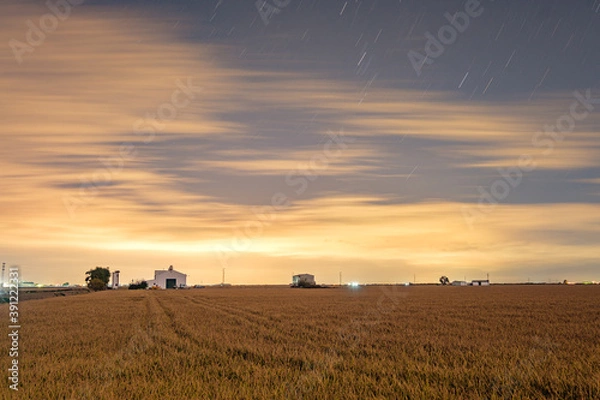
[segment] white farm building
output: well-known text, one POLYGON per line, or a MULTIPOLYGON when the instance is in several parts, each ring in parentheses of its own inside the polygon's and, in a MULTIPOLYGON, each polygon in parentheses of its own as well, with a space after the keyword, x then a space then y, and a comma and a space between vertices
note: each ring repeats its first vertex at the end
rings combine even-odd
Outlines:
POLYGON ((316 284, 314 275, 308 274, 297 274, 299 275, 294 275, 292 281, 292 286, 296 287, 303 286, 315 286, 316 284))
POLYGON ((154 279, 147 281, 149 287, 157 286, 163 289, 167 289, 185 287, 187 275, 177 271, 173 269, 172 265, 166 270, 155 270, 154 279))

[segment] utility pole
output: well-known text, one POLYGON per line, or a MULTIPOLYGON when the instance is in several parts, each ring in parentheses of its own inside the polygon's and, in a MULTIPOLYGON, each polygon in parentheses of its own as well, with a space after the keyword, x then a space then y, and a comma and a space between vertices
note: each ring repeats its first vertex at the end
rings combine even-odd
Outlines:
POLYGON ((3 261, 2 266, 2 275, 1 279, 2 278, 1 286, 2 290, 4 288, 5 280, 5 264, 3 261))
POLYGON ((339 275, 339 286, 342 286, 342 273, 340 270, 339 275))
POLYGON ((487 279, 489 283, 489 273, 486 274, 487 278, 487 279))
POLYGON ((416 284, 416 273, 412 274, 414 275, 413 278, 413 283, 416 284))
POLYGON ((223 268, 222 271, 222 286, 224 286, 225 280, 225 268, 223 268))

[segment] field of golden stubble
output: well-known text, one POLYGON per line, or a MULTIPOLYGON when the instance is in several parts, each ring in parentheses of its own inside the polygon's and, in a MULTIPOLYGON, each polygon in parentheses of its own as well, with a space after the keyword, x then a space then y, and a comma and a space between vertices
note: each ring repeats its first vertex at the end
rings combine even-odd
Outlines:
MULTIPOLYGON (((260 288, 214 288, 168 291, 110 291, 69 297, 27 301, 20 304, 20 393, 9 393, 6 377, 2 398, 57 399, 462 399, 476 398, 495 399, 529 398, 584 399, 600 398, 600 286, 389 287, 376 287, 320 289, 260 288)), ((7 377, 9 340, 3 335, 2 365, 7 377)), ((1 307, 8 327, 7 305, 1 307)))

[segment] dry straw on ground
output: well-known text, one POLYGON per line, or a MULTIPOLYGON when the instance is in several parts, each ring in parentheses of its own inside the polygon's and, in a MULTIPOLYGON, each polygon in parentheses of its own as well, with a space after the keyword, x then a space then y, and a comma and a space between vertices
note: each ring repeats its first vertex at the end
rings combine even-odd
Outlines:
MULTIPOLYGON (((307 290, 283 288, 235 288, 164 291, 110 291, 78 296, 21 302, 20 386, 18 397, 36 399, 394 399, 500 399, 523 398, 586 399, 600 398, 600 286, 508 286, 504 287, 397 287, 377 288, 307 290)), ((2 351, 2 365, 8 366, 7 351, 2 351)), ((11 397, 6 383, 2 398, 11 397)), ((10 347, 5 335, 4 348, 10 347)))

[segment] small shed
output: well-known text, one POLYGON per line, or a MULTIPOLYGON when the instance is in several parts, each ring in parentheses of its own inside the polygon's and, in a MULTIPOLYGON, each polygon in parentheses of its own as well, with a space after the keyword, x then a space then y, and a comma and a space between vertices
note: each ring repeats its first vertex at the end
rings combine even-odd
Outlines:
POLYGON ((473 280, 472 282, 472 286, 489 286, 489 280, 473 280))
POLYGON ((454 286, 468 286, 468 283, 465 281, 452 281, 451 285, 454 286))
POLYGON ((163 289, 171 289, 178 288, 186 286, 186 281, 187 275, 177 271, 173 269, 172 265, 166 270, 155 270, 154 280, 147 280, 148 287, 156 286, 163 289))
POLYGON ((299 274, 293 276, 292 285, 292 286, 296 287, 305 286, 315 286, 316 284, 315 278, 314 275, 308 274, 299 274))

